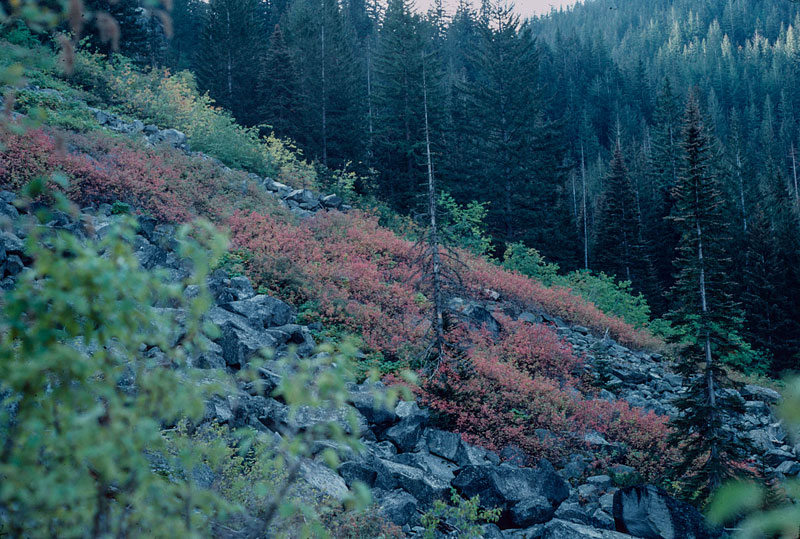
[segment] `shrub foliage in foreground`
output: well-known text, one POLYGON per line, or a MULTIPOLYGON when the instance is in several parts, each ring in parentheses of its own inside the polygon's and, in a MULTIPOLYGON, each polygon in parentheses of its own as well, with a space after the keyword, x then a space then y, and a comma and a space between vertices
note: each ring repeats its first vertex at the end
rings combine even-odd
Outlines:
MULTIPOLYGON (((235 431, 203 420, 206 399, 216 394, 234 392, 234 380, 220 373, 189 368, 188 358, 201 351, 214 327, 206 327, 201 318, 210 301, 204 287, 210 259, 219 255, 225 243, 210 225, 183 227, 177 238, 181 255, 193 263, 193 274, 183 282, 166 285, 161 275, 141 270, 133 253, 133 222, 122 218, 123 226, 116 226, 101 240, 84 242, 71 234, 33 225, 26 248, 34 264, 3 299, 0 323, 0 535, 19 537, 59 536, 200 537, 221 524, 252 536, 283 529, 291 536, 326 537, 318 516, 341 511, 341 503, 328 504, 297 481, 301 459, 316 455, 315 439, 327 439, 358 448, 357 433, 346 435, 336 423, 323 423, 305 433, 287 430, 280 441, 249 429, 235 431), (187 314, 181 331, 163 306, 183 308, 187 314), (200 286, 200 296, 185 301, 182 290, 189 284, 200 286)), ((341 410, 347 397, 348 368, 355 350, 346 344, 293 364, 294 377, 285 380, 276 391, 293 412, 303 405, 341 410)), ((343 501, 347 507, 362 507, 369 494, 362 488, 343 501)), ((255 371, 243 370, 240 374, 258 387, 255 371)), ((335 467, 335 453, 318 455, 335 467)))

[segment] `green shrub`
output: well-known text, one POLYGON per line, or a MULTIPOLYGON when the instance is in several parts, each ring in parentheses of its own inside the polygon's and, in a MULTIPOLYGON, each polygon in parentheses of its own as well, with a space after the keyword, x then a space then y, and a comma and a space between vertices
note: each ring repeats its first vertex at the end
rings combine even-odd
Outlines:
POLYGON ((81 51, 76 56, 75 68, 70 80, 93 92, 119 112, 165 128, 173 127, 186 133, 193 149, 212 155, 231 167, 244 169, 261 174, 277 175, 281 173, 278 161, 286 157, 278 154, 283 147, 279 140, 260 140, 258 129, 239 126, 230 114, 215 106, 208 95, 199 93, 193 75, 188 72, 172 74, 165 70, 155 69, 143 71, 135 67, 129 59, 117 55, 110 61, 97 54, 81 51))
POLYGON ((446 191, 442 191, 439 196, 438 205, 439 210, 443 243, 450 246, 466 249, 476 255, 483 256, 489 252, 491 247, 491 240, 484 223, 487 213, 487 207, 488 203, 472 201, 465 206, 458 204, 454 198, 446 191))
POLYGON ((111 207, 111 211, 112 215, 123 215, 131 213, 131 206, 124 202, 119 201, 115 201, 111 207))
MULTIPOLYGON (((190 301, 183 300, 182 285, 205 286, 207 247, 218 254, 222 243, 205 227, 180 232, 181 253, 194 262, 194 274, 184 283, 164 284, 158 276, 140 270, 132 249, 134 223, 128 220, 99 241, 83 243, 69 234, 31 227, 26 250, 35 262, 6 296, 0 320, 0 395, 4 396, 0 413, 0 478, 0 534, 15 536, 112 536, 132 528, 156 537, 198 535, 212 518, 223 513, 226 505, 219 497, 202 493, 189 477, 178 482, 153 472, 145 449, 158 452, 165 447, 160 425, 203 418, 204 400, 219 384, 200 384, 197 376, 182 368, 188 356, 202 348, 200 313, 209 305, 206 293, 190 301), (173 322, 151 306, 167 301, 183 305, 187 312, 186 331, 179 346, 171 346, 173 322), (156 346, 164 355, 145 353, 156 346), (210 238, 200 245, 192 236, 210 238)), ((182 463, 187 470, 203 456, 195 453, 182 463)))
POLYGON ((468 499, 462 498, 455 489, 451 489, 451 495, 450 504, 440 500, 434 501, 433 508, 422 516, 422 523, 425 528, 424 539, 432 539, 436 538, 436 530, 443 521, 456 530, 459 538, 472 539, 482 537, 483 531, 481 523, 493 523, 499 520, 501 510, 497 508, 481 510, 479 496, 468 499))
POLYGON ((518 243, 509 244, 504 254, 502 265, 508 270, 515 271, 538 280, 546 286, 551 286, 558 278, 559 265, 548 263, 536 249, 529 248, 519 241, 518 243))
POLYGON ((620 317, 630 324, 637 328, 646 327, 650 319, 650 309, 643 295, 634 292, 629 281, 617 281, 604 273, 594 274, 587 271, 575 271, 567 275, 560 283, 572 289, 574 293, 594 304, 605 313, 620 317))

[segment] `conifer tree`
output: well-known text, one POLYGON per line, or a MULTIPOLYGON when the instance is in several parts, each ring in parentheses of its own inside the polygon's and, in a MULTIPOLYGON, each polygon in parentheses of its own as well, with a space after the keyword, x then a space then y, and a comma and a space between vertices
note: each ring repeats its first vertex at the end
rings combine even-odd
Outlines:
MULTIPOLYGON (((422 108, 417 105, 423 101, 422 63, 424 56, 424 43, 419 29, 420 19, 413 11, 410 0, 389 0, 383 20, 374 62, 375 74, 374 99, 376 110, 376 158, 383 163, 384 172, 381 179, 381 192, 394 206, 402 211, 408 211, 416 206, 414 196, 423 180, 424 122, 422 108)), ((434 111, 433 99, 429 99, 429 110, 434 111)), ((429 124, 434 124, 431 117, 429 124)))
POLYGON ((302 124, 300 112, 301 100, 299 93, 299 86, 293 60, 279 25, 276 25, 270 39, 270 45, 265 56, 259 83, 260 101, 260 121, 269 124, 278 136, 288 137, 295 139, 301 134, 302 124))
POLYGON ((195 68, 200 89, 207 90, 219 105, 229 110, 237 120, 248 125, 252 125, 258 122, 257 85, 259 70, 254 68, 263 56, 261 52, 265 40, 262 25, 262 19, 259 15, 260 4, 259 0, 210 0, 203 18, 195 62, 195 68))
POLYGON ((743 455, 743 445, 726 425, 732 414, 740 412, 743 402, 722 389, 728 384, 723 358, 737 349, 736 329, 739 324, 737 307, 730 294, 727 273, 729 262, 724 243, 727 238, 726 224, 723 218, 723 200, 712 162, 713 150, 711 137, 706 128, 696 95, 692 94, 689 98, 684 116, 681 147, 684 154, 674 191, 675 208, 671 217, 681 235, 675 263, 676 281, 672 291, 673 307, 672 318, 686 333, 679 371, 688 378, 688 391, 675 402, 681 414, 673 421, 678 430, 674 438, 682 444, 684 460, 677 468, 678 476, 685 476, 687 486, 702 499, 728 478, 736 474, 736 463, 743 455), (694 469, 693 475, 685 475, 694 469))
POLYGON ((518 213, 522 197, 530 199, 533 194, 530 183, 533 173, 532 149, 538 102, 536 94, 537 55, 532 36, 527 29, 521 30, 519 16, 512 11, 512 7, 498 1, 482 3, 480 25, 481 37, 475 59, 478 72, 473 89, 473 114, 478 121, 482 136, 474 137, 475 151, 479 168, 476 177, 485 179, 492 178, 497 188, 488 193, 482 184, 475 183, 490 199, 489 214, 490 229, 498 239, 509 242, 515 241, 523 224, 518 213))
POLYGON ((633 187, 623 156, 620 143, 618 139, 605 183, 605 191, 598 205, 595 229, 596 239, 594 248, 595 268, 621 280, 631 281, 639 291, 649 287, 651 274, 650 264, 643 247, 639 214, 633 187))
POLYGON ((349 160, 360 158, 363 154, 362 129, 361 123, 363 116, 361 107, 363 91, 360 85, 360 65, 355 54, 356 37, 349 18, 345 17, 337 0, 294 0, 287 11, 285 24, 286 38, 297 68, 303 104, 303 111, 306 136, 301 142, 311 156, 318 159, 325 165, 333 168, 341 166, 349 160))

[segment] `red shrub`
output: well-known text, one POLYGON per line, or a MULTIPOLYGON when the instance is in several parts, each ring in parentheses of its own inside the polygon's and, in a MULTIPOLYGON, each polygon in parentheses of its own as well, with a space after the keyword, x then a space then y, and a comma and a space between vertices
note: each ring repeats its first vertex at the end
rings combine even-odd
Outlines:
MULTIPOLYGON (((377 218, 364 212, 323 213, 297 224, 276 209, 274 200, 237 172, 225 172, 210 163, 169 149, 147 148, 127 139, 97 135, 66 135, 61 145, 45 131, 37 130, 21 135, 3 134, 4 149, 0 153, 0 186, 14 191, 35 177, 61 171, 72 179, 67 194, 78 203, 123 201, 160 219, 181 222, 201 215, 229 227, 234 245, 249 251, 247 269, 255 284, 292 303, 315 302, 323 323, 361 334, 366 346, 402 366, 425 350, 424 335, 428 326, 425 303, 414 286, 415 269, 412 243, 379 226, 377 218)), ((557 456, 581 445, 579 433, 596 429, 613 442, 625 442, 629 452, 621 458, 646 474, 657 475, 671 455, 664 444, 668 430, 666 419, 631 408, 626 403, 584 399, 574 386, 582 363, 551 329, 515 321, 499 315, 503 330, 498 338, 485 331, 456 330, 449 336, 466 350, 464 356, 445 362, 436 377, 425 381, 419 389, 422 400, 443 415, 464 438, 497 450, 513 442, 533 456, 557 456)), ((563 289, 546 287, 463 252, 465 284, 474 291, 492 289, 524 308, 537 308, 601 332, 608 331, 623 343, 640 347, 653 343, 652 337, 601 311, 563 289)))

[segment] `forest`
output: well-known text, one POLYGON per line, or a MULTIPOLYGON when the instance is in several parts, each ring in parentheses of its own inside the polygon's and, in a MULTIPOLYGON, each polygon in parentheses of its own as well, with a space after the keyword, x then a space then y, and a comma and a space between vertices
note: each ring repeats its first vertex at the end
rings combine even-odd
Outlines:
POLYGON ((774 375, 796 366, 800 329, 799 155, 800 10, 794 2, 763 0, 614 2, 598 0, 523 22, 506 3, 460 1, 452 14, 438 1, 423 14, 408 0, 384 2, 358 0, 226 1, 175 0, 169 41, 156 17, 149 27, 135 22, 136 1, 126 0, 110 8, 124 30, 120 50, 141 65, 195 72, 197 85, 241 123, 292 141, 327 176, 336 170, 354 173, 356 191, 382 200, 399 213, 413 215, 423 211, 426 171, 422 100, 426 86, 434 169, 440 187, 457 203, 478 210, 491 241, 486 253, 500 258, 508 246, 520 241, 566 272, 584 268, 626 282, 645 297, 653 315, 664 316, 678 309, 675 287, 680 211, 673 191, 680 177, 687 106, 694 95, 704 135, 700 151, 718 192, 711 204, 719 211, 719 255, 734 301, 729 312, 733 338, 749 345, 740 367, 774 375))

